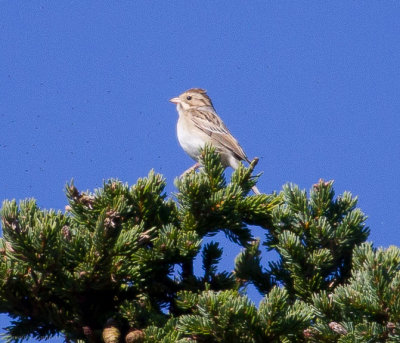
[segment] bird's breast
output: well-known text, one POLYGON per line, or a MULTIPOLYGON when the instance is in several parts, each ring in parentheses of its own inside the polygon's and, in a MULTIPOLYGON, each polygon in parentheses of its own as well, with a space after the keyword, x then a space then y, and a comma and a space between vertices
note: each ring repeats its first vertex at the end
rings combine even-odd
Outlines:
POLYGON ((195 160, 199 160, 198 159, 200 152, 200 148, 203 148, 206 142, 205 134, 201 132, 190 123, 184 117, 180 116, 178 120, 177 127, 177 134, 178 140, 181 146, 186 153, 195 160))

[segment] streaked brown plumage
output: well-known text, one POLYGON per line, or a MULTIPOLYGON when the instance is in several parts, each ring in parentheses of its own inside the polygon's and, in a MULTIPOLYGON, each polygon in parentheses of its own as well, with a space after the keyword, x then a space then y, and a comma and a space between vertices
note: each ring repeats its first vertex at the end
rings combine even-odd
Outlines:
MULTIPOLYGON (((221 160, 224 167, 230 166, 235 169, 237 169, 241 160, 250 162, 242 148, 237 141, 232 135, 216 112, 210 99, 205 90, 198 88, 194 88, 186 91, 177 97, 170 99, 171 102, 176 104, 179 117, 177 125, 177 134, 179 142, 182 147, 194 160, 198 161, 200 153, 200 149, 207 143, 212 144, 221 155, 221 160)), ((191 168, 187 171, 200 167, 198 162, 191 168)), ((256 194, 260 194, 258 190, 255 186, 253 190, 256 194)))

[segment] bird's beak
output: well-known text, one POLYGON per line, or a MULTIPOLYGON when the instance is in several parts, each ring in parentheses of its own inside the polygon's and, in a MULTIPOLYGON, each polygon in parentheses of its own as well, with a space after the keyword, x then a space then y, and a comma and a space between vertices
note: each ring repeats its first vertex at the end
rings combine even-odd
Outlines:
POLYGON ((178 97, 173 97, 175 98, 171 98, 169 101, 175 104, 177 104, 181 102, 180 98, 178 97))

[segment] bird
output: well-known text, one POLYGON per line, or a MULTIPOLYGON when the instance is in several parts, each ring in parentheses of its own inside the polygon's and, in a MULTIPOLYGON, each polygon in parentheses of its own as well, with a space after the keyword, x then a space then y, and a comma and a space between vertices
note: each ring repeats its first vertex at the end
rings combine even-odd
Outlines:
MULTIPOLYGON (((200 167, 199 159, 202 149, 207 143, 212 145, 220 155, 222 164, 225 168, 229 166, 236 170, 239 167, 240 161, 245 161, 250 162, 242 147, 230 132, 222 120, 218 115, 206 90, 199 88, 191 88, 178 96, 168 100, 176 105, 177 111, 179 116, 177 124, 177 135, 179 143, 183 149, 197 163, 182 174, 183 175, 200 167)), ((252 189, 255 194, 261 194, 255 185, 252 189)))

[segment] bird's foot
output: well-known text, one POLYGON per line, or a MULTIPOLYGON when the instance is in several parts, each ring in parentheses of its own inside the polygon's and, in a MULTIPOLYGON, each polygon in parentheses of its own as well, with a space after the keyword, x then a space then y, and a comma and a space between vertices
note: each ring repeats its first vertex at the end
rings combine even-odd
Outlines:
POLYGON ((180 175, 180 178, 184 177, 187 174, 198 169, 201 166, 199 162, 195 163, 192 167, 189 168, 180 175))

